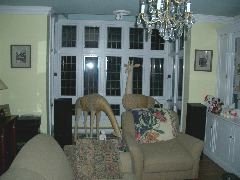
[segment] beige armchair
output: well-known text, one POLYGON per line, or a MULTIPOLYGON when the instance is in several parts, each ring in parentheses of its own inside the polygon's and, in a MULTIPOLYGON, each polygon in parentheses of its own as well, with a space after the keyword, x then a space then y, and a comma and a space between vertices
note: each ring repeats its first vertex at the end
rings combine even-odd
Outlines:
MULTIPOLYGON (((133 167, 134 172, 138 180, 145 179, 149 180, 176 179, 194 179, 198 177, 199 163, 201 153, 203 149, 203 142, 198 139, 183 133, 178 133, 177 137, 171 140, 148 144, 140 144, 135 141, 135 132, 134 121, 133 116, 131 111, 127 111, 122 114, 122 121, 123 137, 129 149, 131 156, 133 167)), ((178 120, 177 114, 172 111, 174 117, 178 120)), ((134 108, 131 103, 132 108, 134 108)))

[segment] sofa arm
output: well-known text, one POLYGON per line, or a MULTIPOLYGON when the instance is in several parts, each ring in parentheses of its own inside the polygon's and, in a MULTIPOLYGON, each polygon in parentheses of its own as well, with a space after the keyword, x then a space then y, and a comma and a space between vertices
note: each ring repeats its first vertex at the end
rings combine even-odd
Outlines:
POLYGON ((178 134, 177 139, 183 146, 189 153, 190 151, 190 153, 194 159, 199 159, 203 149, 204 144, 203 141, 194 137, 184 133, 179 133, 179 136, 178 134))
POLYGON ((137 179, 140 180, 142 179, 143 163, 143 154, 139 145, 136 141, 135 138, 135 129, 133 116, 131 112, 127 111, 122 113, 122 123, 123 137, 129 149, 132 161, 134 171, 137 179))
POLYGON ((133 167, 134 172, 136 176, 136 179, 140 180, 142 179, 143 163, 143 154, 140 147, 139 146, 136 141, 134 137, 127 133, 125 133, 124 136, 125 141, 127 145, 131 156, 133 167))
POLYGON ((199 166, 200 157, 203 149, 204 144, 203 141, 194 137, 183 133, 179 133, 179 136, 178 134, 177 139, 182 146, 190 153, 192 157, 194 162, 193 166, 192 175, 192 179, 196 179, 198 178, 199 166))

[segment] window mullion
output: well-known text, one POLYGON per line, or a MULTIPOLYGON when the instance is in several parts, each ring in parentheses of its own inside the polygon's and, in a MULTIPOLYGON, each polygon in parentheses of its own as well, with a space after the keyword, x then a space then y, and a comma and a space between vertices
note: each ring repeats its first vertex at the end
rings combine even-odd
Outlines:
POLYGON ((151 65, 149 56, 143 56, 143 94, 149 96, 150 92, 150 71, 151 71, 150 67, 151 65))

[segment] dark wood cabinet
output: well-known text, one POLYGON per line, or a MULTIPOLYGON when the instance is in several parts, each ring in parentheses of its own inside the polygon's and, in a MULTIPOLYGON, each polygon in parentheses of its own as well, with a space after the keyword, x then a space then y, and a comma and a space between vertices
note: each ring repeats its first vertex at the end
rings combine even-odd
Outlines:
POLYGON ((206 106, 200 103, 188 103, 187 105, 187 109, 186 126, 186 133, 202 140, 204 140, 205 133, 206 115, 206 106))
POLYGON ((17 147, 17 151, 19 151, 24 144, 34 136, 40 133, 40 131, 41 117, 39 116, 30 115, 26 116, 23 115, 18 118, 16 122, 16 135, 17 147))
POLYGON ((16 140, 15 121, 17 120, 18 116, 8 116, 10 117, 5 117, 4 119, 0 121, 0 175, 7 170, 14 158, 16 154, 16 140))
POLYGON ((68 98, 62 98, 58 99, 55 99, 54 102, 54 136, 57 141, 60 145, 62 148, 64 145, 68 145, 72 144, 72 99, 68 98))

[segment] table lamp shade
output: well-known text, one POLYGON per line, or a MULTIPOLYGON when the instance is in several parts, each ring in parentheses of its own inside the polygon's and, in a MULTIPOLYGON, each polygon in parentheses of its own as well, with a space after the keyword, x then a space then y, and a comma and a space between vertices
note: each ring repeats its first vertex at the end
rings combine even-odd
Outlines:
POLYGON ((4 82, 0 79, 0 90, 7 89, 8 88, 4 82))

